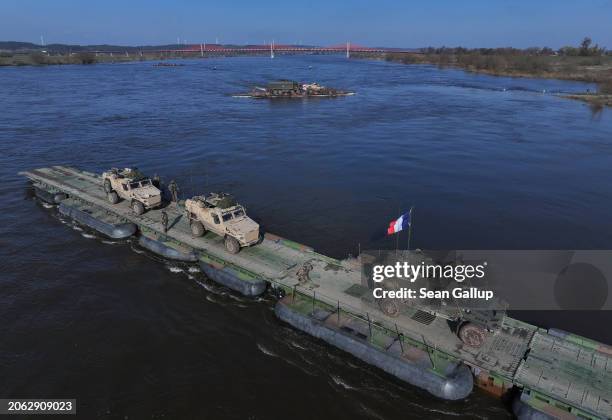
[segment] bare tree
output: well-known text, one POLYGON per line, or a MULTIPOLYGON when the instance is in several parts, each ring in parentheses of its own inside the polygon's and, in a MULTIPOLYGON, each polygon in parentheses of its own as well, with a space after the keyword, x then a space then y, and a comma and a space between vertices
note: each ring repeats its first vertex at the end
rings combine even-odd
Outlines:
POLYGON ((581 43, 580 46, 581 51, 584 52, 588 52, 592 43, 592 39, 589 37, 585 37, 581 43))

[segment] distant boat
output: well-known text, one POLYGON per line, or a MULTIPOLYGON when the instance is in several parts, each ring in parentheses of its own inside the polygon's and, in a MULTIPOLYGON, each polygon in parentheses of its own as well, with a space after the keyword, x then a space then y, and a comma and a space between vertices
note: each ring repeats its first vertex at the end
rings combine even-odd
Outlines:
POLYGON ((332 97, 355 95, 354 92, 349 92, 323 86, 316 83, 300 83, 295 81, 285 80, 271 82, 265 87, 254 87, 250 93, 233 95, 236 97, 248 97, 260 99, 287 98, 332 97))

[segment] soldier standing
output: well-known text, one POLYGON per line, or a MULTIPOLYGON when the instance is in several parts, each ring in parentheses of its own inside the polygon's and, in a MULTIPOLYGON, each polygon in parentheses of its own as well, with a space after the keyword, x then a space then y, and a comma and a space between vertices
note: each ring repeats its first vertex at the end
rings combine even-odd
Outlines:
POLYGON ((297 272, 296 275, 300 284, 309 282, 310 281, 309 274, 311 270, 312 272, 313 267, 311 263, 307 262, 305 262, 300 268, 297 272))
POLYGON ((153 178, 152 182, 155 187, 160 188, 161 184, 161 182, 160 178, 156 173, 153 178))
POLYGON ((176 204, 177 202, 178 204, 178 192, 179 190, 177 185, 175 181, 173 180, 171 180, 168 186, 170 192, 172 197, 172 202, 176 204))
POLYGON ((166 212, 167 211, 162 211, 161 214, 161 221, 163 228, 163 232, 166 233, 167 233, 168 227, 168 216, 166 212))

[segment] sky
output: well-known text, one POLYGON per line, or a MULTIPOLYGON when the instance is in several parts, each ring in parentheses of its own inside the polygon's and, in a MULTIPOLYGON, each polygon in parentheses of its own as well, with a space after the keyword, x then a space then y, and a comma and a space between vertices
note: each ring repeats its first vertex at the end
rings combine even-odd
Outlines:
POLYGON ((547 46, 555 49, 565 45, 576 45, 587 35, 601 46, 612 49, 612 0, 304 0, 300 1, 284 0, 220 0, 216 1, 178 0, 0 0, 0 41, 22 41, 39 43, 42 34, 45 43, 138 45, 175 44, 179 38, 181 43, 214 43, 260 44, 274 39, 277 44, 337 45, 349 41, 354 45, 414 48, 428 46, 513 47, 547 46))

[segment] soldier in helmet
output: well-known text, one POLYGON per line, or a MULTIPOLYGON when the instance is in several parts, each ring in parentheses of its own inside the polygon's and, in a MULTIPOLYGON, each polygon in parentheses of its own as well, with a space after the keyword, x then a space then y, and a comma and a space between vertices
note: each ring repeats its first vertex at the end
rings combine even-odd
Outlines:
POLYGON ((165 210, 164 209, 161 213, 161 221, 164 233, 167 233, 168 227, 168 216, 165 210))
POLYGON ((175 181, 176 180, 171 180, 169 184, 168 183, 168 188, 171 194, 172 198, 172 202, 176 204, 177 202, 178 204, 178 195, 179 189, 175 181))
POLYGON ((311 263, 307 262, 305 262, 300 268, 297 272, 296 275, 300 284, 306 283, 310 281, 309 273, 312 271, 313 267, 311 263))

